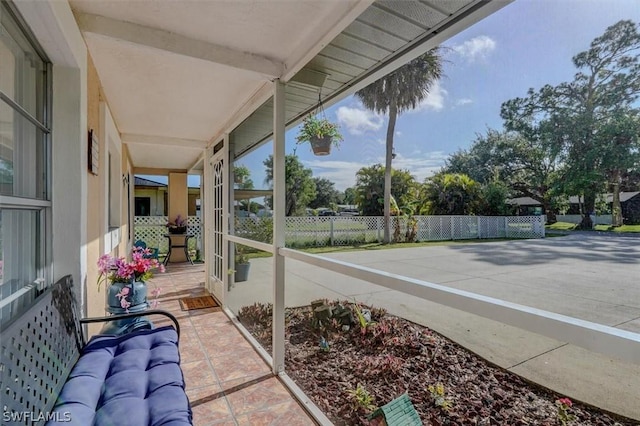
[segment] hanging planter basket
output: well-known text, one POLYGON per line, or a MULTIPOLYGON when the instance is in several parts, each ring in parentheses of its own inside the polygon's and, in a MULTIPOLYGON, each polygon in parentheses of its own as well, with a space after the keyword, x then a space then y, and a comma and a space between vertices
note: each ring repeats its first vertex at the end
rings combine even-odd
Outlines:
POLYGON ((331 151, 332 139, 334 139, 330 136, 325 136, 321 138, 315 137, 310 139, 310 143, 314 154, 317 156, 322 156, 329 155, 331 151))
POLYGON ((339 130, 339 125, 328 120, 325 115, 320 94, 319 93, 318 106, 315 114, 309 114, 303 121, 296 139, 297 143, 299 144, 308 142, 311 146, 313 153, 317 156, 325 156, 330 154, 332 144, 337 145, 343 138, 339 130))

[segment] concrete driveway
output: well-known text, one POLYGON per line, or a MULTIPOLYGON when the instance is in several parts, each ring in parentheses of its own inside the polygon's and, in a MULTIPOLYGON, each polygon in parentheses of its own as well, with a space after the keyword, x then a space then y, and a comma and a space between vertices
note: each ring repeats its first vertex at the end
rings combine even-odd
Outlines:
MULTIPOLYGON (((415 248, 333 253, 325 256, 360 265, 473 292, 602 324, 640 333, 640 238, 590 233, 538 240, 501 241, 415 248)), ((385 307, 391 313, 432 328, 487 359, 524 377, 579 400, 640 420, 640 358, 636 364, 621 362, 574 346, 368 283, 292 260, 287 260, 286 306, 308 305, 311 300, 321 297, 357 300, 370 305, 385 307)), ((271 259, 253 259, 252 264, 252 280, 238 284, 230 294, 230 302, 238 307, 258 301, 270 301, 272 291, 270 285, 271 259)))

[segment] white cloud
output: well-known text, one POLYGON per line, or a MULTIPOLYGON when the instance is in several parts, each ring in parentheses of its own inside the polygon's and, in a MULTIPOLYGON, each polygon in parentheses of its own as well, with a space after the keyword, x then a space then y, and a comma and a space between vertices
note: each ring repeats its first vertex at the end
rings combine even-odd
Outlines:
POLYGON ((456 101, 456 105, 458 106, 462 106, 466 105, 474 103, 473 102, 473 100, 468 98, 461 98, 456 101))
POLYGON ((426 110, 439 111, 443 109, 445 101, 445 98, 448 94, 448 92, 440 86, 440 82, 436 81, 431 88, 427 96, 418 106, 414 111, 422 111, 426 110))
POLYGON ((451 48, 469 62, 473 62, 478 59, 485 59, 496 47, 496 42, 490 37, 485 35, 481 35, 466 41, 461 44, 455 45, 451 48))
POLYGON ((420 183, 426 178, 431 176, 438 171, 444 166, 445 162, 449 155, 441 151, 427 152, 420 152, 419 150, 415 150, 410 156, 405 157, 401 152, 397 152, 396 158, 393 160, 392 165, 394 169, 407 169, 420 183))
POLYGON ((374 131, 379 130, 382 126, 385 119, 381 116, 377 115, 370 111, 362 108, 354 107, 341 106, 336 112, 337 119, 340 124, 345 127, 350 134, 356 135, 360 135, 368 131, 374 131))
MULTIPOLYGON (((342 191, 348 187, 354 186, 356 181, 356 172, 363 167, 367 167, 377 163, 384 164, 385 160, 383 155, 366 162, 353 161, 313 160, 303 161, 304 165, 312 169, 314 177, 321 177, 326 178, 335 183, 335 188, 342 191)), ((405 157, 402 153, 398 153, 392 163, 392 167, 395 169, 407 170, 420 182, 437 172, 444 165, 448 155, 441 151, 429 152, 422 152, 419 150, 415 150, 405 157)))
POLYGON ((304 165, 312 169, 314 177, 320 177, 328 179, 335 183, 335 188, 343 192, 346 188, 354 186, 356 181, 356 172, 363 167, 371 165, 353 161, 334 161, 310 160, 308 161, 303 161, 304 165))
POLYGON ((396 131, 395 134, 397 136, 402 136, 402 132, 400 131, 396 131))

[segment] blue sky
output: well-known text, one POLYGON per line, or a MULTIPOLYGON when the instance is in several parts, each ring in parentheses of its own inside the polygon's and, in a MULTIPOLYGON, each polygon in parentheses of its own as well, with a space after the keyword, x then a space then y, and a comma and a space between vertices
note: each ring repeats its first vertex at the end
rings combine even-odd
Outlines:
MULTIPOLYGON (((622 19, 640 20, 640 3, 636 0, 518 0, 445 42, 444 67, 445 76, 432 90, 429 97, 418 110, 405 113, 398 117, 394 144, 397 156, 393 163, 394 168, 408 169, 418 180, 423 180, 443 165, 447 156, 461 148, 467 148, 479 133, 484 133, 488 127, 501 129, 502 122, 499 116, 500 105, 506 100, 525 95, 528 89, 571 80, 576 71, 571 61, 573 55, 588 48, 591 41, 604 32, 607 27, 622 19)), ((361 167, 384 162, 384 144, 387 122, 386 117, 375 115, 368 111, 352 96, 326 109, 327 117, 340 123, 345 141, 327 157, 314 157, 307 145, 298 146, 296 152, 304 164, 312 169, 315 176, 325 177, 335 182, 337 189, 343 190, 355 183, 355 172, 361 167)), ((265 187, 263 161, 271 152, 273 146, 269 143, 237 161, 251 170, 253 180, 257 188, 265 187)), ((296 148, 295 139, 298 130, 294 128, 288 131, 286 136, 287 152, 291 153, 296 148)))

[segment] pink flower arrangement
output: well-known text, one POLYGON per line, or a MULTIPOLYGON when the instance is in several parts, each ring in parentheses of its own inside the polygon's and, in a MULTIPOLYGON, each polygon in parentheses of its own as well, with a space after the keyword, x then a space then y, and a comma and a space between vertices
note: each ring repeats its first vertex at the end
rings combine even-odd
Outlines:
MULTIPOLYGON (((157 268, 161 272, 165 272, 164 265, 158 262, 158 260, 150 258, 151 250, 138 247, 134 247, 132 253, 132 260, 128 261, 122 257, 118 258, 108 255, 104 255, 100 257, 97 263, 99 272, 98 283, 98 289, 104 281, 108 281, 112 283, 132 283, 136 281, 144 283, 153 276, 152 270, 157 268)), ((128 309, 131 305, 130 295, 131 289, 128 287, 124 287, 114 296, 120 300, 120 306, 128 312, 128 309)), ((153 299, 152 308, 156 308, 158 304, 158 299, 161 289, 156 287, 152 290, 150 294, 153 299)))
POLYGON ((182 218, 181 214, 178 214, 174 221, 170 221, 167 225, 169 227, 185 227, 187 226, 187 222, 186 218, 182 218))
POLYGON ((132 253, 132 261, 127 261, 124 257, 116 258, 107 254, 100 257, 97 263, 99 272, 98 281, 98 289, 104 281, 128 283, 134 281, 145 282, 153 276, 152 269, 157 269, 161 272, 165 271, 164 266, 156 259, 148 258, 152 251, 149 249, 143 249, 139 247, 134 247, 132 253))

